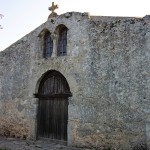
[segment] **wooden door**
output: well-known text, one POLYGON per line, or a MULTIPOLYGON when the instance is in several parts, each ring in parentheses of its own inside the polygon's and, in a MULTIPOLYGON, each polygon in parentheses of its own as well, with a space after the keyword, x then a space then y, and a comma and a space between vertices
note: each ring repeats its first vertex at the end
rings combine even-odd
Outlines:
POLYGON ((45 76, 41 82, 39 88, 39 92, 37 95, 38 99, 39 97, 38 117, 38 137, 50 138, 51 139, 63 140, 67 141, 67 132, 68 112, 68 97, 71 96, 70 90, 68 84, 66 80, 59 72, 53 71, 45 75, 45 76))

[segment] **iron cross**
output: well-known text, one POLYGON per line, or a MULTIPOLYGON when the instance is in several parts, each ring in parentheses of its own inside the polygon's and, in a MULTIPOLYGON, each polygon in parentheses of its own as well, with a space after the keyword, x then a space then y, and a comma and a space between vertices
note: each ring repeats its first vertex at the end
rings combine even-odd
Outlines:
POLYGON ((58 5, 54 5, 54 2, 52 2, 52 6, 50 7, 49 8, 50 12, 51 10, 53 14, 54 12, 54 10, 58 8, 58 5))

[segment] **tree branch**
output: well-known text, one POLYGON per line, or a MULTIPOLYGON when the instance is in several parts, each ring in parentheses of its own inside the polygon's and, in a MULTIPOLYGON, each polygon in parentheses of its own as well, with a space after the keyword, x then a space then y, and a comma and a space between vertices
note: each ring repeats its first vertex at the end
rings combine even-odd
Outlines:
MULTIPOLYGON (((0 19, 2 19, 2 17, 4 17, 1 13, 0 15, 0 19)), ((0 24, 0 29, 3 29, 1 25, 0 24)))
POLYGON ((1 14, 0 15, 1 20, 3 18, 1 17, 5 17, 1 14))

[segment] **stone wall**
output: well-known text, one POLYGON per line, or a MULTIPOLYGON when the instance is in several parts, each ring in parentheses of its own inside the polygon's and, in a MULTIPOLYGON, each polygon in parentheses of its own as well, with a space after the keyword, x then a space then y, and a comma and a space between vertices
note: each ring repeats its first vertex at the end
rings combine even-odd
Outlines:
POLYGON ((88 67, 86 71, 87 76, 82 80, 85 82, 81 82, 81 87, 84 86, 81 97, 82 101, 80 105, 81 120, 78 125, 77 132, 78 137, 77 144, 86 145, 97 147, 106 145, 115 148, 123 147, 123 149, 127 150, 137 146, 138 145, 144 145, 149 144, 149 119, 148 121, 150 107, 149 98, 150 81, 149 77, 150 69, 149 64, 150 60, 149 39, 149 21, 147 17, 143 18, 130 18, 96 17, 91 17, 91 25, 89 29, 90 56, 88 63, 88 67))
POLYGON ((122 148, 125 150, 133 149, 140 145, 150 145, 149 141, 150 137, 149 94, 150 83, 149 76, 150 70, 149 61, 150 57, 149 24, 149 16, 142 18, 99 17, 90 16, 86 13, 82 13, 70 12, 51 19, 0 53, 0 130, 0 135, 3 135, 31 139, 36 137, 37 113, 38 100, 33 94, 38 92, 38 86, 42 78, 42 75, 49 70, 56 70, 63 74, 67 80, 73 96, 69 100, 69 108, 68 112, 69 116, 68 125, 68 144, 73 146, 84 147, 100 148, 104 147, 109 148, 122 148), (65 25, 68 29, 68 35, 67 56, 60 57, 56 56, 57 46, 57 40, 56 27, 61 24, 65 25), (48 29, 53 34, 54 48, 52 57, 47 59, 43 58, 41 33, 44 29, 48 29))
MULTIPOLYGON (((88 43, 89 38, 87 33, 88 29, 88 14, 84 13, 67 13, 55 18, 53 18, 40 26, 36 29, 15 43, 5 50, 0 53, 0 61, 1 59, 0 68, 0 104, 1 110, 0 114, 2 122, 0 133, 2 135, 25 138, 36 138, 36 118, 38 102, 38 99, 34 98, 34 94, 37 93, 39 84, 43 74, 49 70, 56 70, 62 73, 66 78, 69 84, 72 93, 74 93, 74 98, 76 101, 76 95, 78 95, 79 87, 78 83, 80 79, 84 72, 82 67, 85 62, 88 55, 89 48, 88 43), (61 57, 56 56, 57 38, 55 31, 57 27, 62 24, 68 28, 68 37, 67 56, 61 57), (40 36, 41 32, 47 28, 54 36, 54 49, 52 57, 47 59, 43 58, 42 41, 40 36), (23 128, 21 133, 20 128, 23 128), (26 135, 23 134, 25 130, 26 135), (85 26, 81 25, 85 23, 85 26)), ((70 100, 69 110, 70 112, 69 116, 70 122, 76 119, 77 114, 75 114, 77 106, 73 107, 75 112, 71 109, 73 101, 70 100)), ((69 138, 71 142, 72 133, 68 130, 69 134, 69 138)))
POLYGON ((30 43, 28 43, 23 39, 22 39, 4 51, 3 50, 0 54, 0 62, 1 60, 0 67, 0 98, 0 135, 3 135, 15 137, 19 137, 26 138, 30 131, 29 130, 30 123, 27 117, 27 107, 29 107, 28 100, 29 96, 28 95, 29 90, 28 88, 30 72, 30 43))

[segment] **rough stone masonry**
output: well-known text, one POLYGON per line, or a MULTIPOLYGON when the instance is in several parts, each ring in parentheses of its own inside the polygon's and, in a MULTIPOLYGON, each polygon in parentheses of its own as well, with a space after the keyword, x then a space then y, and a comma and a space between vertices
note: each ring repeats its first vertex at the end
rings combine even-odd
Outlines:
POLYGON ((150 148, 150 16, 146 16, 142 18, 126 17, 115 17, 91 16, 87 13, 69 12, 50 19, 0 53, 0 135, 25 139, 36 139, 37 127, 38 98, 34 98, 34 94, 38 92, 38 87, 44 73, 50 70, 55 70, 61 73, 66 79, 69 85, 72 95, 69 99, 68 110, 68 141, 68 145, 79 147, 99 148, 103 147, 115 149, 134 150, 141 147, 150 148), (63 24, 68 28, 67 39, 67 56, 57 56, 57 27, 63 24), (41 36, 44 30, 49 30, 53 38, 53 52, 52 57, 45 59, 43 56, 43 45, 41 36))

